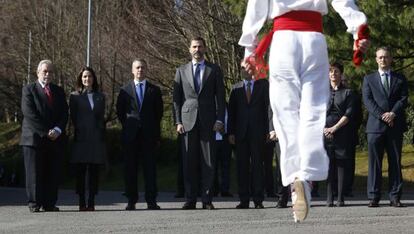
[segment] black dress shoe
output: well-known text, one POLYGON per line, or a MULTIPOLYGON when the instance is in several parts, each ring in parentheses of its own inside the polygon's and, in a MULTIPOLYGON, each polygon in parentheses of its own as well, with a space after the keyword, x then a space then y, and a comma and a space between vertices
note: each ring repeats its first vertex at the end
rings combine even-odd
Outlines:
POLYGON ((156 205, 158 204, 154 202, 152 203, 147 203, 147 209, 150 210, 160 210, 161 209, 160 206, 156 205))
POLYGON ((203 203, 202 208, 203 209, 212 210, 216 209, 215 208, 212 203, 203 203))
POLYGON ((36 213, 40 212, 40 207, 38 206, 30 206, 29 209, 31 213, 36 213))
POLYGON ((50 206, 52 207, 43 207, 43 211, 48 212, 59 212, 59 208, 55 206, 50 206))
POLYGON ((326 207, 334 207, 334 203, 332 202, 327 202, 326 207))
POLYGON ((257 209, 264 209, 263 203, 261 202, 255 202, 254 204, 254 208, 257 209))
POLYGON ((379 201, 377 200, 371 200, 368 205, 368 207, 372 208, 379 207, 379 201))
POLYGON ((404 204, 399 201, 401 200, 395 200, 390 202, 390 206, 395 207, 406 207, 406 205, 404 205, 404 204))
POLYGON ((136 208, 135 203, 128 203, 125 209, 125 210, 130 211, 136 210, 136 208))
POLYGON ((249 202, 240 202, 236 207, 236 209, 249 209, 249 202))
POLYGON ((287 201, 282 200, 278 200, 276 207, 277 208, 287 208, 287 201))
POLYGON ((195 203, 187 202, 183 205, 182 209, 185 210, 192 210, 196 209, 196 205, 195 203))
POLYGON ((231 192, 226 191, 225 192, 221 192, 221 197, 233 197, 233 194, 229 193, 231 192))

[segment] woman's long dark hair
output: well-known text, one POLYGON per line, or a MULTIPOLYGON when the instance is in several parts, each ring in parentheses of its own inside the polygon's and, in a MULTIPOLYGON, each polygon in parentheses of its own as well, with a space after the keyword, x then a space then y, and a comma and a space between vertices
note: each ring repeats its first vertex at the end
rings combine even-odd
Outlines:
POLYGON ((98 91, 99 87, 96 75, 94 71, 91 67, 83 67, 79 73, 76 80, 76 90, 80 92, 84 91, 85 88, 83 84, 82 83, 82 76, 84 71, 89 71, 92 75, 93 79, 92 90, 94 92, 98 91))

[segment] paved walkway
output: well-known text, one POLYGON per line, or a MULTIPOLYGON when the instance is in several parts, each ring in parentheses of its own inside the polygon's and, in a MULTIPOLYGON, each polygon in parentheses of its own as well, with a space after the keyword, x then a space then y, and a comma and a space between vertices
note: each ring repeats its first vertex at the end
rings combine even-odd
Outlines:
MULTIPOLYGON (((182 199, 174 199, 172 193, 160 193, 159 198, 159 204, 163 209, 159 211, 147 211, 145 203, 137 203, 137 211, 124 211, 126 199, 119 192, 103 191, 98 195, 97 200, 96 212, 86 212, 78 213, 77 208, 77 198, 73 191, 64 190, 60 191, 58 205, 62 212, 48 213, 30 213, 25 204, 25 193, 23 189, 5 188, 0 188, 0 233, 46 233, 50 234, 65 233, 187 233, 304 233, 414 233, 414 193, 405 194, 403 202, 409 207, 403 208, 397 208, 389 207, 387 200, 381 201, 381 208, 367 208, 367 202, 363 194, 359 194, 350 200, 346 201, 347 206, 342 208, 327 208, 322 198, 312 202, 313 206, 307 219, 303 223, 295 224, 291 216, 291 209, 275 209, 275 200, 267 199, 264 203, 265 209, 259 210, 252 209, 246 210, 233 209, 238 203, 237 198, 227 199, 216 199, 214 204, 218 210, 209 211, 200 209, 188 211, 184 211, 180 209, 183 203, 182 199)), ((202 207, 199 202, 197 207, 202 207)))

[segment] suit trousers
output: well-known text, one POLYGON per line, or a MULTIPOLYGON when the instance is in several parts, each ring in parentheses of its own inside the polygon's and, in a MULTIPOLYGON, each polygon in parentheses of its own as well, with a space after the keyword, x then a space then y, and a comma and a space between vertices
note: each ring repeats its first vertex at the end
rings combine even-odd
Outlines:
POLYGON ((58 189, 61 167, 61 156, 63 151, 58 142, 53 142, 47 139, 42 139, 38 146, 22 146, 25 167, 26 181, 26 190, 29 206, 41 206, 45 208, 55 207, 58 195, 58 189))
POLYGON ((249 202, 251 196, 254 202, 257 203, 263 202, 264 198, 264 152, 265 140, 264 136, 260 137, 250 136, 248 131, 245 139, 236 139, 236 158, 237 162, 238 182, 238 188, 239 198, 241 202, 249 202))
POLYGON ((276 140, 274 150, 276 157, 276 168, 274 172, 274 173, 276 192, 277 195, 279 200, 287 203, 289 196, 289 185, 287 186, 283 186, 281 174, 280 169, 280 155, 281 155, 279 142, 277 141, 276 140))
POLYGON ((273 142, 268 142, 265 144, 264 157, 264 172, 265 190, 268 195, 273 194, 274 194, 274 183, 275 185, 274 178, 273 159, 274 153, 274 149, 275 143, 273 142))
POLYGON ((223 140, 216 140, 216 160, 215 171, 214 188, 214 192, 229 192, 230 184, 230 175, 231 151, 231 147, 229 143, 226 135, 223 140))
POLYGON ((184 133, 183 167, 184 183, 186 201, 190 203, 196 203, 200 182, 201 180, 201 197, 203 203, 212 203, 212 191, 214 179, 214 175, 215 155, 216 151, 215 147, 215 133, 212 128, 210 129, 203 129, 199 122, 199 118, 197 118, 195 125, 189 132, 184 133), (201 179, 198 177, 201 176, 201 179))
POLYGON ((76 166, 76 193, 81 196, 85 196, 86 191, 85 186, 86 188, 86 182, 87 180, 88 187, 89 197, 93 197, 94 196, 98 193, 99 173, 99 169, 100 165, 98 164, 84 163, 77 163, 76 166))
POLYGON ((384 133, 367 133, 368 145, 368 154, 369 158, 367 190, 368 194, 368 199, 379 201, 381 197, 382 175, 382 163, 385 150, 387 154, 388 164, 389 186, 388 190, 389 194, 389 199, 392 201, 401 199, 403 181, 401 170, 401 157, 403 137, 403 133, 394 133, 389 130, 384 133))
POLYGON ((136 203, 138 200, 138 165, 141 164, 142 168, 145 187, 145 199, 147 203, 151 203, 156 202, 157 190, 157 185, 155 151, 155 141, 156 140, 144 137, 141 132, 137 136, 135 140, 129 143, 124 144, 124 152, 125 174, 125 194, 128 199, 128 203, 136 203))
POLYGON ((327 105, 329 98, 329 66, 326 41, 323 34, 316 32, 306 32, 283 30, 275 32, 271 46, 269 60, 270 80, 270 101, 273 114, 273 122, 278 137, 281 150, 281 168, 282 182, 286 186, 294 182, 295 178, 311 181, 325 180, 328 174, 329 162, 323 143, 323 129, 325 124, 327 105))

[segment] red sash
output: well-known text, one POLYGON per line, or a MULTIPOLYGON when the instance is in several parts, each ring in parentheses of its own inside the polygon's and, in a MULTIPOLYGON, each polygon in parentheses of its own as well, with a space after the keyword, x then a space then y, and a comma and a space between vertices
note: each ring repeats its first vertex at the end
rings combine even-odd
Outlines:
POLYGON ((311 11, 291 11, 280 16, 274 18, 273 23, 273 28, 268 34, 263 37, 252 55, 247 58, 249 63, 255 67, 255 79, 261 79, 267 77, 267 72, 269 68, 267 64, 264 60, 264 55, 270 45, 275 31, 282 30, 305 31, 319 32, 323 32, 322 20, 322 16, 319 12, 311 11))

